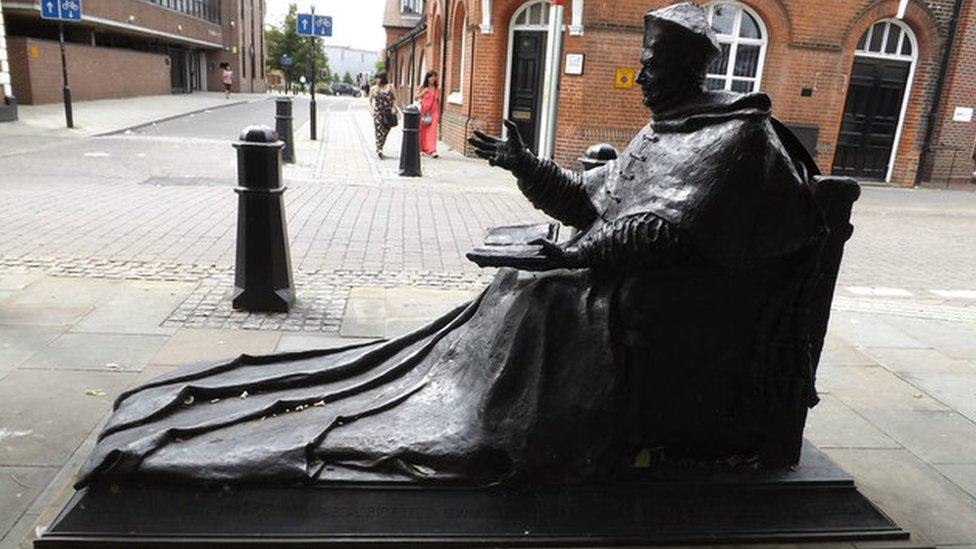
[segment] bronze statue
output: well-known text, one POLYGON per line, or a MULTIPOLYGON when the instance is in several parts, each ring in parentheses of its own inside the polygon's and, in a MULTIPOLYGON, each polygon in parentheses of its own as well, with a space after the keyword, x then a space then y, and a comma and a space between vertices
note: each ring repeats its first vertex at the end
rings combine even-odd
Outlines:
POLYGON ((527 199, 550 216, 579 230, 568 242, 556 243, 554 229, 519 228, 495 233, 489 245, 470 254, 481 265, 503 267, 483 294, 420 330, 390 341, 261 357, 243 356, 228 363, 189 366, 120 396, 114 412, 82 472, 78 486, 125 478, 281 485, 357 481, 457 482, 475 485, 569 483, 628 474, 641 451, 706 461, 723 459, 770 467, 797 462, 805 410, 816 401, 813 380, 829 295, 833 281, 824 265, 827 224, 814 184, 817 168, 789 132, 771 116, 768 96, 704 91, 705 70, 720 48, 701 8, 686 2, 646 14, 640 83, 653 117, 616 161, 581 175, 531 155, 511 121, 507 140, 477 132, 471 141, 480 156, 514 173, 527 199))

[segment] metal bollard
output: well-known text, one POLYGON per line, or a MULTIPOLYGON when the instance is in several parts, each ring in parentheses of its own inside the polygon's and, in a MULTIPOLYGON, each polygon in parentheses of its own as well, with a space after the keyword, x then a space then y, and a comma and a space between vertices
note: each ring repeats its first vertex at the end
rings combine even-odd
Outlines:
POLYGON ((582 166, 584 171, 589 171, 604 165, 611 160, 617 159, 619 155, 618 149, 607 143, 599 143, 588 148, 582 157, 578 159, 582 166))
POLYGON ((271 128, 264 126, 249 126, 243 130, 239 141, 233 144, 237 151, 239 185, 235 190, 239 197, 236 251, 235 288, 232 302, 233 308, 256 312, 287 312, 295 299, 283 198, 281 153, 286 144, 278 140, 271 128))
POLYGON ((422 176, 421 167, 419 137, 420 113, 416 107, 411 105, 403 109, 403 125, 402 129, 403 135, 402 143, 401 147, 399 173, 402 176, 418 177, 422 176))
POLYGON ((288 97, 279 97, 275 99, 276 104, 275 127, 278 138, 283 141, 285 145, 282 154, 283 161, 287 163, 294 163, 294 140, 293 131, 292 100, 288 97))

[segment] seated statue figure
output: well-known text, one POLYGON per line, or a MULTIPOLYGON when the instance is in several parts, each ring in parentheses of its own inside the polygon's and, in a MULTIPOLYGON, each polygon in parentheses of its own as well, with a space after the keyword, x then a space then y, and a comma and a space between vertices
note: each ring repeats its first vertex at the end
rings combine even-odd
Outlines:
POLYGON ((525 146, 515 125, 507 121, 507 139, 479 133, 470 140, 478 155, 516 175, 519 188, 536 207, 577 231, 568 241, 534 240, 511 254, 472 252, 479 264, 501 268, 484 293, 419 330, 388 341, 267 356, 242 356, 227 363, 187 366, 122 395, 80 475, 77 485, 129 479, 278 485, 386 481, 496 485, 576 483, 632 473, 636 457, 650 449, 655 456, 771 467, 796 463, 795 418, 815 402, 812 347, 806 320, 828 230, 813 188, 816 166, 785 128, 771 116, 768 96, 704 90, 705 69, 721 50, 701 8, 686 2, 646 14, 639 82, 652 118, 617 159, 582 175, 537 158, 525 146))

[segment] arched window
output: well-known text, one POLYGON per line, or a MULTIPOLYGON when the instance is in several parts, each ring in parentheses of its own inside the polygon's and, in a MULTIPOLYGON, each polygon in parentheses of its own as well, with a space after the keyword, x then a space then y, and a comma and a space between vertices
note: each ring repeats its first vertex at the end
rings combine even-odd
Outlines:
POLYGON ((856 49, 856 54, 868 56, 882 56, 892 58, 898 58, 908 61, 914 61, 915 55, 914 36, 910 29, 898 21, 889 19, 877 22, 861 36, 856 49))
POLYGON ((707 6, 708 19, 716 33, 721 47, 721 53, 713 62, 707 71, 706 87, 713 90, 730 90, 736 92, 746 93, 758 90, 761 78, 768 37, 763 21, 754 11, 739 2, 717 2, 707 6))
POLYGON ((464 5, 459 2, 451 32, 451 70, 450 93, 447 98, 449 103, 461 104, 463 100, 463 93, 462 93, 465 69, 467 38, 467 23, 464 5))
POLYGON ((518 12, 514 15, 512 26, 527 30, 547 30, 549 21, 550 3, 548 0, 539 0, 539 1, 528 3, 520 8, 518 12))

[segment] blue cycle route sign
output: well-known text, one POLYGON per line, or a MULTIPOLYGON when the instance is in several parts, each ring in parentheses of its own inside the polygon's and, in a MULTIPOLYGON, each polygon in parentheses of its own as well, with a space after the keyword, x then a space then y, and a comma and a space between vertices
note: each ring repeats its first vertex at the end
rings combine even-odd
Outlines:
POLYGON ((332 37, 332 16, 315 15, 314 18, 314 32, 315 36, 324 37, 332 37))
POLYGON ((283 54, 280 59, 280 64, 285 67, 289 67, 293 65, 293 58, 287 55, 288 54, 283 54))
POLYGON ((81 18, 81 0, 41 0, 40 6, 42 18, 60 20, 79 21, 81 18))
POLYGON ((314 34, 313 19, 311 13, 298 13, 296 23, 297 33, 302 36, 313 36, 314 34))

